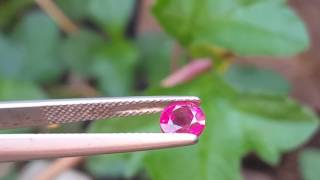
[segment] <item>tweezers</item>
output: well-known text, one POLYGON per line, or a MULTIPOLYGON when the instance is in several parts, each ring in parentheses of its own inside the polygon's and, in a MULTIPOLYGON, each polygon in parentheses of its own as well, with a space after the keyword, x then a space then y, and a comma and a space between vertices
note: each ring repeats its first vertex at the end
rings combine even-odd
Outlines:
MULTIPOLYGON (((196 135, 184 133, 86 133, 72 134, 0 134, 0 161, 16 161, 36 159, 77 156, 84 156, 100 154, 127 152, 156 149, 190 145, 196 143, 198 139, 196 135)), ((197 97, 189 96, 144 96, 142 97, 95 98, 68 99, 52 100, 12 101, 0 103, 0 129, 5 129, 48 125, 55 124, 104 119, 109 119, 115 117, 123 117, 140 115, 158 113, 162 111, 164 107, 173 102, 182 101, 191 101, 199 104, 201 100, 197 97)))

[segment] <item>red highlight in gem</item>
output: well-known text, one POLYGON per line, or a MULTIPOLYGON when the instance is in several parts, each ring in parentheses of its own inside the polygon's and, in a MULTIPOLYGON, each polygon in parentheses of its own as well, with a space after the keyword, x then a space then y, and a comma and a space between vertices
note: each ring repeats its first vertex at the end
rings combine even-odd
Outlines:
POLYGON ((176 102, 170 104, 165 108, 161 114, 160 119, 160 125, 162 132, 167 133, 190 133, 194 134, 198 136, 202 133, 205 127, 205 116, 203 112, 200 108, 198 104, 191 102, 176 102))

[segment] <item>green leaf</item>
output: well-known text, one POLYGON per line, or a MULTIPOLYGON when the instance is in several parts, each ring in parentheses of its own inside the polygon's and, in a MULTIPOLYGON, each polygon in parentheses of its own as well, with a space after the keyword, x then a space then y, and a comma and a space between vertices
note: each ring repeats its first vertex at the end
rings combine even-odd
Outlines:
POLYGON ((198 95, 202 100, 202 105, 207 119, 205 132, 200 138, 199 143, 190 149, 186 147, 172 151, 163 151, 153 152, 146 157, 146 166, 149 173, 152 178, 162 180, 172 177, 177 180, 186 178, 191 179, 241 179, 240 170, 241 160, 248 152, 254 152, 265 161, 273 165, 277 163, 281 154, 300 145, 308 139, 316 129, 318 124, 318 120, 315 114, 308 109, 299 105, 285 96, 273 95, 245 94, 231 89, 218 75, 208 75, 195 80, 190 84, 171 89, 157 91, 153 91, 152 94, 198 95))
POLYGON ((60 57, 58 56, 59 46, 60 39, 59 30, 55 23, 47 16, 41 12, 32 12, 31 14, 27 15, 17 27, 14 34, 15 39, 22 44, 25 49, 26 53, 26 61, 25 66, 22 73, 24 78, 28 80, 34 80, 42 82, 45 82, 57 79, 61 72, 63 68, 61 62, 59 62, 60 57))
MULTIPOLYGON (((191 147, 177 148, 165 150, 161 150, 161 152, 151 152, 147 157, 146 162, 146 168, 148 173, 151 177, 151 179, 160 180, 187 180, 185 179, 192 180, 204 180, 202 172, 195 172, 198 171, 203 171, 204 165, 201 164, 198 149, 196 146, 191 147)), ((215 178, 218 179, 220 178, 215 178)))
POLYGON ((173 40, 166 35, 162 33, 144 33, 138 37, 137 43, 138 47, 141 52, 140 63, 141 63, 141 67, 146 74, 144 76, 151 85, 158 85, 162 79, 163 79, 169 74, 170 70, 170 59, 172 58, 173 40))
POLYGON ((303 179, 306 180, 318 180, 320 176, 319 167, 320 169, 320 151, 316 149, 305 149, 307 150, 303 150, 303 151, 300 155, 299 159, 300 167, 303 179))
POLYGON ((283 76, 276 72, 271 70, 263 69, 251 66, 237 64, 233 64, 227 71, 224 76, 225 80, 234 88, 240 91, 245 92, 271 93, 284 94, 289 94, 290 86, 287 80, 283 76))
POLYGON ((275 165, 279 160, 280 153, 287 151, 300 145, 308 139, 316 129, 318 122, 317 116, 308 109, 300 106, 295 102, 285 97, 268 95, 242 95, 233 101, 233 107, 234 112, 229 111, 227 117, 231 119, 233 116, 237 116, 244 130, 243 134, 244 138, 243 144, 247 144, 246 151, 254 151, 264 160, 273 165, 275 165))
POLYGON ((0 134, 17 134, 28 133, 32 133, 32 128, 16 128, 14 129, 0 129, 0 134))
POLYGON ((21 72, 23 68, 25 63, 24 62, 25 52, 21 45, 12 41, 11 39, 7 38, 0 34, 0 74, 1 78, 6 79, 18 79, 22 75, 21 72))
POLYGON ((90 68, 89 68, 93 63, 93 59, 94 55, 103 44, 103 40, 99 36, 94 33, 90 31, 84 30, 83 30, 73 34, 67 38, 62 42, 62 52, 61 50, 63 60, 71 70, 76 72, 84 76, 88 76, 90 73, 90 68))
POLYGON ((15 1, 3 1, 1 2, 0 11, 0 27, 2 28, 7 26, 11 24, 15 17, 16 18, 18 14, 19 16, 21 13, 21 12, 34 4, 34 2, 33 0, 29 0, 19 1, 13 0, 15 1))
MULTIPOLYGON (((91 156, 87 158, 86 168, 92 173, 99 177, 106 176, 123 176, 127 178, 133 177, 138 171, 142 169, 143 162, 143 158, 146 152, 141 152, 137 153, 132 153, 112 154, 95 156, 91 156)), ((134 132, 155 132, 160 130, 158 126, 158 121, 159 115, 150 115, 148 116, 142 116, 122 118, 117 118, 109 120, 105 120, 97 121, 91 124, 88 130, 91 133, 95 133, 134 132)))
POLYGON ((115 43, 106 45, 102 50, 95 55, 93 64, 91 70, 92 74, 94 74, 98 81, 98 85, 101 90, 106 94, 110 96, 123 96, 128 95, 132 92, 133 88, 134 73, 134 69, 137 62, 138 52, 135 46, 129 42, 122 41, 115 43))
POLYGON ((115 118, 108 120, 104 120, 96 121, 93 123, 91 123, 89 129, 88 127, 88 132, 95 133, 109 133, 118 132, 116 133, 122 132, 124 133, 129 132, 133 133, 138 132, 149 132, 160 131, 158 124, 159 115, 147 115, 145 116, 126 117, 124 118, 115 118))
POLYGON ((86 18, 88 15, 88 7, 89 1, 82 1, 80 4, 78 0, 67 0, 69 1, 62 0, 58 0, 56 1, 58 5, 62 10, 65 14, 73 20, 77 20, 86 18))
POLYGON ((131 178, 135 176, 140 169, 141 171, 143 159, 145 153, 143 152, 138 152, 133 155, 129 154, 114 154, 102 155, 94 156, 87 158, 86 168, 97 177, 109 176, 131 178))
POLYGON ((3 100, 13 100, 32 99, 42 99, 46 97, 46 96, 42 90, 35 84, 30 82, 24 81, 0 80, 0 99, 3 100))
POLYGON ((276 55, 280 56, 296 54, 304 50, 308 47, 309 41, 306 30, 302 22, 288 6, 281 1, 252 1, 248 2, 244 1, 224 0, 213 0, 209 1, 205 0, 158 0, 154 7, 153 11, 157 19, 167 32, 178 39, 183 45, 192 50, 201 47, 202 51, 207 51, 218 47, 226 49, 241 55, 276 55))
POLYGON ((129 21, 129 19, 132 15, 135 3, 135 1, 129 0, 90 0, 89 3, 89 10, 91 14, 102 27, 113 37, 115 37, 122 36, 129 21))

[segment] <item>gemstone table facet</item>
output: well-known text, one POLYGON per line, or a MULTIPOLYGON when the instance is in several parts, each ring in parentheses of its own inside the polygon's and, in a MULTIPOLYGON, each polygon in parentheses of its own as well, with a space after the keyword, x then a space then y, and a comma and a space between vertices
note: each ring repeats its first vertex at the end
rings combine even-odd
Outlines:
POLYGON ((165 108, 161 114, 160 119, 160 125, 162 132, 167 133, 190 133, 194 134, 198 136, 202 133, 205 127, 205 116, 203 112, 200 108, 198 104, 191 102, 177 102, 170 104, 165 108))

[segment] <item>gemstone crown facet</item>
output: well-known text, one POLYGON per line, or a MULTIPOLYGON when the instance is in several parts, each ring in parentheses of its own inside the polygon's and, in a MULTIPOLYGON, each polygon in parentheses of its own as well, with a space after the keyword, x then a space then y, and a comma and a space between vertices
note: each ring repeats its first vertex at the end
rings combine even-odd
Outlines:
POLYGON ((160 118, 160 125, 162 132, 167 133, 190 133, 194 134, 198 136, 202 133, 205 127, 205 116, 203 112, 200 108, 198 104, 191 102, 176 102, 168 105, 162 112, 160 118))

